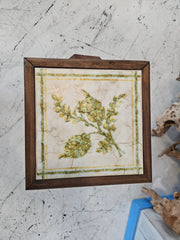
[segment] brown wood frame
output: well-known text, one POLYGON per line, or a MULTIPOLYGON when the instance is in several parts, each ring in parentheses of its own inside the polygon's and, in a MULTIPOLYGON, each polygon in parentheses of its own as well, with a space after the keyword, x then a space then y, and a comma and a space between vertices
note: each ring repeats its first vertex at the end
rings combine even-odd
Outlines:
POLYGON ((105 185, 135 183, 152 182, 151 151, 151 137, 150 114, 150 63, 147 61, 102 60, 98 57, 78 55, 74 55, 69 59, 26 58, 24 58, 24 70, 25 92, 25 147, 26 169, 26 190, 37 189, 57 188, 64 187, 77 187, 82 186, 105 185), (40 180, 36 180, 36 129, 35 96, 35 67, 58 68, 68 68, 99 69, 109 69, 132 70, 142 70, 142 103, 143 125, 143 174, 139 175, 126 175, 106 176, 88 177, 68 178, 64 178, 40 180))

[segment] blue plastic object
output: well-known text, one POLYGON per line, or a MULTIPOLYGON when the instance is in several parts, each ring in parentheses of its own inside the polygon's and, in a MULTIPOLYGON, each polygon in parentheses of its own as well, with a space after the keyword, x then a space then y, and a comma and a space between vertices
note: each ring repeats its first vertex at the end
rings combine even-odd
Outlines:
MULTIPOLYGON (((153 207, 151 203, 149 202, 153 199, 151 198, 144 198, 142 199, 137 199, 133 200, 131 206, 130 211, 126 228, 126 231, 124 236, 124 240, 134 240, 134 238, 138 221, 140 215, 140 211, 148 208, 152 208, 153 207)), ((166 196, 162 196, 163 199, 165 197, 172 200, 173 198, 174 200, 173 195, 170 195, 166 196)))

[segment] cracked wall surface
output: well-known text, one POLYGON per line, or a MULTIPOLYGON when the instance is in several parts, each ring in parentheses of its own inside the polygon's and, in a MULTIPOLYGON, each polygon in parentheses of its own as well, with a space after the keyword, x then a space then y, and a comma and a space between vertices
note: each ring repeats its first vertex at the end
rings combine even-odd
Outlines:
POLYGON ((179 138, 179 133, 172 129, 162 138, 152 137, 153 184, 136 184, 109 186, 100 186, 76 188, 33 191, 25 191, 24 114, 24 88, 23 57, 69 58, 73 54, 83 54, 99 56, 103 59, 148 60, 151 64, 151 107, 152 127, 155 127, 155 119, 173 102, 177 100, 180 84, 175 80, 180 70, 180 0, 157 1, 153 0, 146 1, 142 0, 137 1, 129 0, 69 1, 48 0, 44 1, 2 0, 0 4, 0 118, 0 167, 1 171, 0 178, 0 239, 19 240, 45 239, 96 240, 123 239, 131 201, 135 198, 146 197, 141 192, 142 186, 152 187, 160 194, 166 195, 176 191, 180 191, 179 185, 180 179, 180 162, 165 156, 158 158, 158 154, 171 143, 179 138))

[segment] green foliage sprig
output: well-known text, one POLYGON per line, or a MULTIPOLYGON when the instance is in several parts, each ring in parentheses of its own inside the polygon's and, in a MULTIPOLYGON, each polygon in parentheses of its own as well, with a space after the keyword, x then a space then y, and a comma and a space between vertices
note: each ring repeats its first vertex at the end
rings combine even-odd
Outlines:
POLYGON ((79 122, 83 122, 87 127, 93 127, 95 131, 88 133, 83 133, 79 135, 75 135, 68 139, 68 140, 65 144, 64 151, 65 152, 59 155, 59 159, 64 158, 78 158, 84 156, 88 152, 91 147, 91 135, 98 134, 104 137, 104 139, 98 143, 98 147, 96 150, 97 153, 101 153, 105 154, 110 151, 115 147, 118 152, 120 158, 123 152, 119 147, 112 136, 112 132, 116 131, 115 123, 116 119, 115 115, 118 115, 117 109, 119 108, 123 98, 125 97, 125 94, 121 94, 118 96, 114 96, 112 101, 109 104, 109 108, 108 106, 107 111, 100 101, 91 96, 87 91, 83 90, 82 91, 84 95, 85 99, 78 102, 74 110, 72 112, 70 106, 66 106, 63 102, 63 98, 61 96, 59 97, 54 94, 52 96, 53 101, 54 99, 55 112, 58 113, 60 118, 64 118, 65 122, 71 122, 75 124, 79 122))

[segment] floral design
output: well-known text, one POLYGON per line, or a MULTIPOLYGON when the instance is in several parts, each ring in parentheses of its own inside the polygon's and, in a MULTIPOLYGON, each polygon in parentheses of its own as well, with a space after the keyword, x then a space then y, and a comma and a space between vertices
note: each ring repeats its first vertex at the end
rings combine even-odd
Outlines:
POLYGON ((90 126, 94 128, 94 131, 89 133, 83 133, 79 135, 75 135, 69 138, 64 147, 64 153, 59 155, 59 159, 64 158, 77 158, 82 157, 87 154, 87 153, 91 147, 91 135, 98 134, 104 137, 103 141, 99 141, 98 146, 96 150, 97 153, 101 153, 105 154, 110 151, 115 147, 117 150, 120 158, 122 156, 123 152, 119 147, 115 141, 113 137, 112 132, 116 131, 116 128, 114 124, 116 120, 116 115, 118 115, 117 109, 119 108, 123 98, 125 97, 125 94, 121 94, 118 96, 114 96, 107 109, 103 106, 101 102, 93 97, 86 91, 82 89, 85 99, 78 102, 74 110, 72 112, 70 106, 66 106, 63 102, 63 98, 61 96, 59 97, 54 94, 52 96, 53 101, 54 99, 55 112, 58 113, 60 118, 64 118, 65 122, 71 122, 75 124, 79 122, 83 122, 88 128, 90 126))

